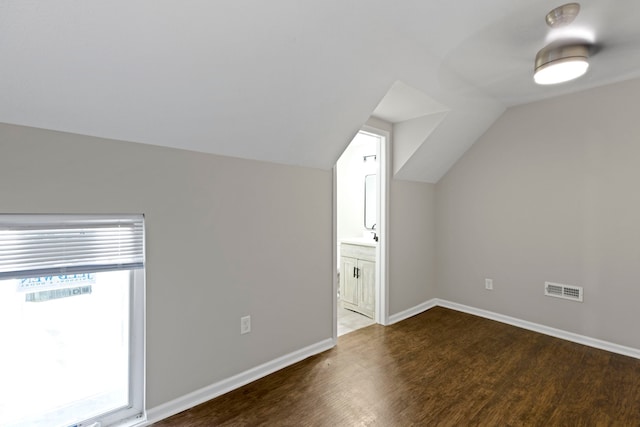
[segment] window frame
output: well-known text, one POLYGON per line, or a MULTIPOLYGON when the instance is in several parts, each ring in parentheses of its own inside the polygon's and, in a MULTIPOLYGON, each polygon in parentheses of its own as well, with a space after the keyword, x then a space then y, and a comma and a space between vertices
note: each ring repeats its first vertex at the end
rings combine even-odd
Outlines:
POLYGON ((145 243, 145 218, 143 214, 134 215, 130 214, 114 215, 87 214, 85 215, 67 214, 0 214, 0 222, 5 228, 7 223, 18 225, 28 224, 37 230, 38 224, 45 225, 58 224, 62 227, 74 222, 91 221, 112 221, 117 219, 140 221, 142 229, 142 267, 132 267, 126 264, 116 270, 129 271, 129 344, 128 367, 128 392, 129 400, 127 405, 84 420, 75 420, 71 427, 87 427, 97 425, 108 426, 112 425, 125 426, 131 426, 141 424, 146 421, 146 411, 145 407, 146 389, 145 363, 146 357, 146 294, 145 290, 146 274, 145 260, 146 256, 145 243))

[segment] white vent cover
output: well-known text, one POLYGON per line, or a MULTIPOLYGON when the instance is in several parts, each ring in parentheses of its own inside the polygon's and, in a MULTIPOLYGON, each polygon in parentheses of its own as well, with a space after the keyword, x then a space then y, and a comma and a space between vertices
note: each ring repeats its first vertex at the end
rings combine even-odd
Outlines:
POLYGON ((545 295, 560 298, 567 299, 580 302, 583 302, 583 288, 579 286, 575 286, 556 283, 550 282, 545 282, 545 295))

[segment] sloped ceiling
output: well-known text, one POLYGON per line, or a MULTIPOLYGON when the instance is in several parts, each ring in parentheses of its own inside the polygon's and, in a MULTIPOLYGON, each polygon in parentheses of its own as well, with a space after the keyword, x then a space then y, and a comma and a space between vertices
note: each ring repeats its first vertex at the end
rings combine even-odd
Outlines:
MULTIPOLYGON (((544 15, 560 3, 544 0, 517 2, 510 0, 408 1, 366 0, 341 1, 131 0, 0 1, 0 122, 10 123, 238 157, 328 169, 332 167, 347 144, 397 81, 422 93, 448 112, 396 171, 397 178, 435 182, 508 106, 640 76, 640 3, 636 0, 586 0, 573 29, 588 31, 600 48, 587 75, 579 81, 554 87, 536 87, 531 80, 534 54, 553 37, 544 24, 544 15)), ((402 119, 406 113, 386 111, 381 114, 402 119)))

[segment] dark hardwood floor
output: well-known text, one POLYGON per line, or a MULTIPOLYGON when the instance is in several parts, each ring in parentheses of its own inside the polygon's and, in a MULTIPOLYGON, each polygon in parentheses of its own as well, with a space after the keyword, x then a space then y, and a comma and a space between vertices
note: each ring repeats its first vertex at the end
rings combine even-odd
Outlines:
POLYGON ((611 353, 554 338, 474 316, 438 307, 388 327, 374 325, 340 337, 336 348, 305 360, 250 384, 155 424, 156 427, 185 426, 461 426, 471 425, 506 426, 640 426, 640 360, 611 353))

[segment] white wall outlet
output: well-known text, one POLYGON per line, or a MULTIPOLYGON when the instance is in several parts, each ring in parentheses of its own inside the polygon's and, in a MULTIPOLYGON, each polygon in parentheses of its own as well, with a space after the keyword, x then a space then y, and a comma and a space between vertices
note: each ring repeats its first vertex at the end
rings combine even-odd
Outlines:
POLYGON ((486 278, 485 281, 485 289, 488 290, 493 290, 493 280, 488 278, 486 278))
POLYGON ((251 317, 249 316, 243 316, 245 317, 241 317, 241 328, 240 333, 242 334, 246 334, 250 332, 251 330, 251 317))

